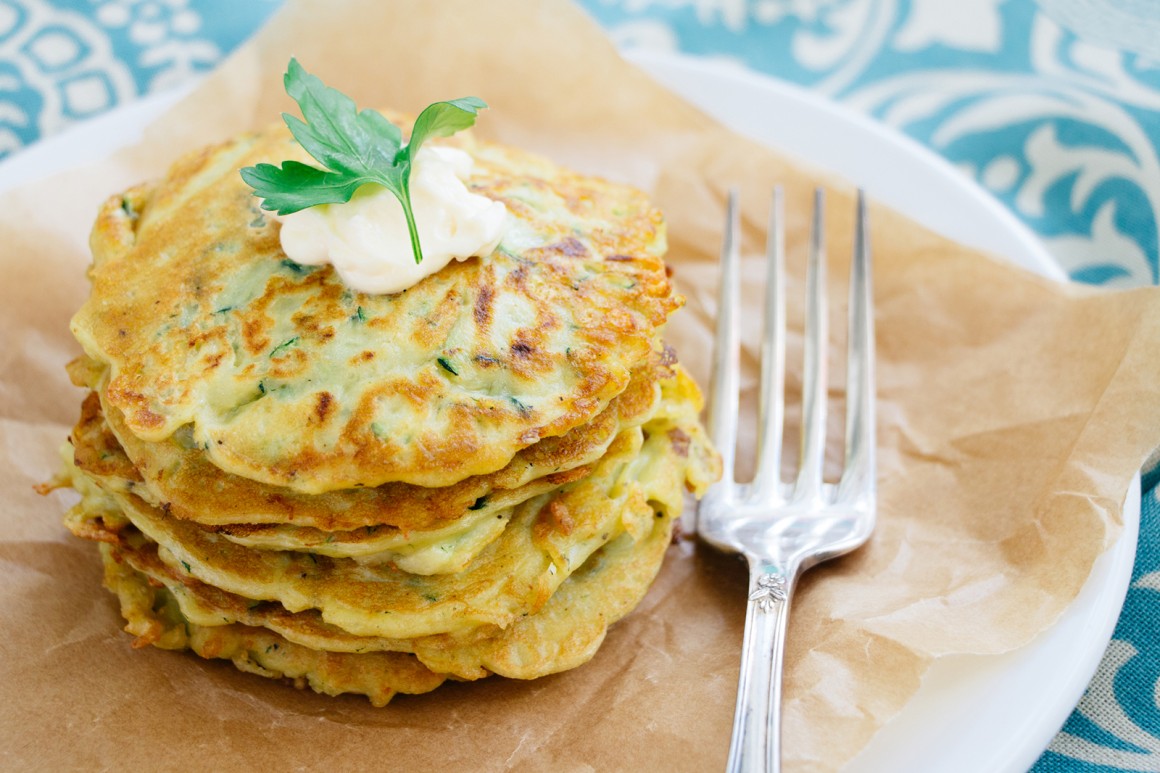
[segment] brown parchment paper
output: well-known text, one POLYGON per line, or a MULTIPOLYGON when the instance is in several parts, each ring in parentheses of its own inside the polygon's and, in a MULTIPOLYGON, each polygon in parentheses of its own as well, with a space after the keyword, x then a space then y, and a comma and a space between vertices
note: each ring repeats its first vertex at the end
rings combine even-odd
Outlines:
MULTIPOLYGON (((179 152, 276 119, 289 104, 279 78, 290 55, 364 104, 418 111, 429 101, 476 93, 493 105, 479 123, 483 135, 540 151, 583 170, 633 182, 651 191, 668 216, 675 278, 690 301, 672 322, 670 338, 703 384, 707 375, 722 200, 728 186, 741 188, 746 232, 746 427, 750 418, 760 288, 759 247, 771 183, 787 185, 792 271, 800 276, 810 189, 823 178, 725 131, 620 60, 599 29, 563 0, 444 1, 291 0, 264 30, 128 152, 0 199, 0 486, 6 506, 0 514, 0 686, 0 766, 8 769, 267 770, 715 770, 725 764, 747 581, 740 562, 691 543, 674 545, 659 579, 638 612, 614 627, 594 661, 578 670, 528 683, 495 679, 446 687, 375 710, 361 697, 328 698, 237 672, 230 665, 152 649, 131 651, 112 597, 101 588, 97 553, 59 525, 69 495, 36 496, 31 487, 50 476, 82 395, 66 382, 62 366, 78 351, 66 328, 86 292, 87 232, 101 198, 162 171, 179 152)), ((1160 439, 1160 294, 1153 289, 1107 294, 1060 287, 948 242, 881 208, 873 212, 879 357, 880 526, 868 548, 807 574, 797 597, 788 641, 785 736, 787 770, 836 770, 902 707, 934 659, 952 653, 999 653, 1024 644, 1056 619, 1084 582, 1095 558, 1118 535, 1121 503, 1130 478, 1160 439)), ((848 189, 828 182, 834 328, 840 331, 852 209, 848 189)), ((836 347, 833 383, 844 381, 836 347)), ((798 385, 791 371, 790 424, 798 385)))

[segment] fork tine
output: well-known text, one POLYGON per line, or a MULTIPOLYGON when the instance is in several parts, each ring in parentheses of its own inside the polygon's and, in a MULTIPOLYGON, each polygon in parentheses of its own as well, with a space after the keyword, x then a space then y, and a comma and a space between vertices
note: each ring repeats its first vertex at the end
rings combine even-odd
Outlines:
POLYGON ((819 188, 815 193, 814 209, 807 275, 807 296, 802 395, 803 405, 800 465, 793 496, 796 501, 819 500, 822 490, 826 429, 827 351, 828 331, 828 316, 826 298, 826 277, 824 227, 824 191, 819 188))
POLYGON ((739 303, 739 216, 736 190, 731 190, 728 197, 727 210, 727 226, 721 254, 722 269, 721 273, 709 421, 710 436, 722 459, 722 480, 729 482, 734 480, 734 464, 738 421, 740 357, 739 353, 740 339, 738 311, 739 303))
POLYGON ((767 271, 762 348, 759 416, 758 451, 754 481, 756 497, 768 501, 780 498, 780 474, 784 411, 785 349, 785 238, 783 189, 779 186, 773 191, 767 246, 767 271))
POLYGON ((845 465, 838 492, 839 497, 871 491, 874 484, 876 430, 874 373, 875 367, 875 344, 869 230, 864 192, 859 189, 856 216, 854 250, 850 281, 845 465))

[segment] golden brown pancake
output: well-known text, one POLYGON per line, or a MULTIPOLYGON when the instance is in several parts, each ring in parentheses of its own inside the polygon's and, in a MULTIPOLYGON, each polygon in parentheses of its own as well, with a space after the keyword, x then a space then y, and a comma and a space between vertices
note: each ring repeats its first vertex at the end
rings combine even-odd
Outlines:
POLYGON ((291 643, 270 630, 237 624, 208 627, 186 622, 174 598, 163 586, 158 587, 122 560, 109 545, 101 545, 105 586, 118 596, 127 631, 135 635, 134 647, 154 646, 171 650, 190 649, 205 659, 228 659, 240 670, 265 677, 291 679, 300 688, 308 686, 318 692, 330 695, 353 693, 366 695, 375 706, 385 706, 398 692, 414 694, 430 692, 447 678, 426 668, 413 655, 397 652, 379 652, 356 654, 328 652, 291 643))
MULTIPOLYGON (((505 629, 490 626, 458 636, 439 635, 413 639, 391 639, 355 636, 324 622, 314 610, 291 613, 277 604, 259 602, 228 593, 173 571, 157 557, 156 546, 138 534, 120 534, 116 546, 105 545, 106 572, 138 573, 138 577, 119 579, 123 606, 126 596, 144 596, 150 606, 158 603, 155 588, 165 588, 164 612, 156 617, 204 630, 225 629, 220 636, 233 639, 240 627, 251 635, 261 629, 275 636, 286 658, 298 648, 348 656, 381 653, 413 653, 425 667, 456 679, 478 679, 493 673, 512 678, 530 679, 576 667, 592 657, 610 627, 639 603, 659 568, 670 539, 673 519, 658 517, 648 535, 637 541, 625 534, 599 550, 562 584, 540 611, 521 618, 505 629), (132 588, 133 581, 145 588, 132 588)), ((156 637, 165 648, 178 648, 183 637, 158 633, 158 622, 141 625, 139 612, 128 619, 127 630, 142 637, 156 637)), ((416 692, 420 690, 395 688, 402 692, 416 692)))
POLYGON ((101 208, 92 237, 91 295, 71 324, 86 353, 111 372, 103 397, 107 408, 121 412, 126 430, 151 443, 178 436, 228 473, 309 494, 398 481, 439 488, 502 469, 519 450, 589 422, 628 386, 632 369, 658 345, 660 328, 677 305, 661 258, 664 248, 663 218, 636 189, 569 172, 533 155, 464 138, 455 142, 476 160, 468 188, 506 204, 513 223, 493 255, 450 264, 402 293, 371 296, 348 289, 330 267, 305 267, 287 260, 279 247, 277 222, 263 214, 237 170, 256 163, 308 158, 281 126, 190 154, 176 163, 164 179, 113 197, 101 208))
POLYGON ((595 551, 624 532, 638 538, 649 530, 657 512, 677 513, 681 508, 689 461, 687 441, 677 442, 669 432, 645 436, 639 427, 622 432, 588 477, 515 506, 503 533, 458 574, 422 576, 410 574, 388 564, 366 564, 307 553, 248 549, 190 523, 169 517, 130 493, 102 490, 97 505, 81 503, 81 513, 115 509, 161 548, 161 558, 170 566, 213 586, 251 599, 277 601, 291 611, 318 609, 325 621, 356 635, 401 638, 463 632, 482 625, 507 626, 521 615, 537 611, 566 578, 595 551))
POLYGON ((72 436, 63 476, 81 496, 64 521, 77 536, 100 542, 107 586, 118 596, 135 645, 182 649, 329 694, 360 693, 382 706, 397 693, 427 692, 448 678, 468 680, 495 674, 527 679, 577 666, 592 657, 609 627, 639 603, 659 568, 687 490, 699 495, 719 475, 720 463, 699 424, 700 392, 661 339, 668 315, 681 304, 666 275, 663 219, 640 191, 562 169, 540 157, 459 136, 447 141, 473 156, 470 190, 506 204, 510 228, 492 255, 452 263, 399 294, 369 296, 346 287, 332 268, 296 265, 280 250, 278 221, 264 213, 237 172, 246 165, 308 159, 282 126, 240 137, 181 158, 160 181, 141 185, 105 202, 93 231, 92 293, 71 326, 85 353, 68 367, 73 382, 91 389, 72 436))
MULTIPOLYGON (((97 477, 121 479, 115 483, 176 517, 208 525, 227 527, 234 535, 262 535, 263 529, 245 528, 241 524, 289 525, 303 531, 303 544, 322 545, 342 543, 336 532, 349 531, 348 539, 359 542, 387 531, 412 532, 444 528, 473 511, 495 512, 581 476, 587 471, 576 469, 599 459, 619 431, 645 421, 660 408, 660 378, 672 379, 670 366, 652 358, 640 368, 628 388, 590 422, 558 437, 548 438, 522 450, 500 471, 467 479, 448 487, 430 488, 402 482, 310 495, 224 473, 212 465, 200 450, 170 439, 150 444, 131 434, 116 407, 105 411, 95 396, 87 398, 73 436, 79 466, 97 477), (311 541, 307 529, 320 531, 311 541)), ((322 548, 322 554, 344 555, 322 548)))
MULTIPOLYGON (((213 531, 238 544, 266 550, 298 550, 331 557, 351 557, 363 562, 391 562, 408 573, 425 574, 459 572, 504 529, 515 505, 589 474, 588 466, 542 477, 513 490, 493 489, 462 506, 458 517, 430 528, 407 528, 376 524, 348 530, 330 531, 292 524, 229 524, 212 527, 213 531)), ((98 401, 90 394, 72 436, 77 467, 99 480, 106 489, 135 493, 157 508, 155 493, 133 480, 137 471, 102 421, 98 401)), ((695 428, 701 400, 689 376, 679 369, 677 374, 660 382, 661 399, 644 427, 645 432, 682 432, 678 427, 695 428)), ((412 489, 421 497, 417 502, 383 497, 376 513, 383 520, 391 521, 390 508, 401 502, 415 512, 423 502, 439 502, 437 490, 422 489, 404 484, 387 484, 383 487, 405 494, 412 489)), ((279 502, 306 502, 321 519, 326 517, 325 504, 351 509, 335 492, 316 496, 286 493, 277 496, 279 502)), ((162 482, 182 476, 185 465, 201 471, 203 491, 223 491, 193 451, 190 460, 182 462, 176 472, 161 476, 162 482)), ((706 484, 696 476, 714 473, 713 462, 703 459, 689 466, 690 487, 699 492, 706 484)), ((218 522, 238 509, 228 497, 218 503, 207 493, 200 498, 206 507, 220 507, 224 512, 203 520, 218 522)), ((163 508, 168 515, 187 517, 172 500, 163 508)), ((373 490, 356 489, 349 492, 364 501, 373 490)), ((235 478, 232 486, 262 485, 235 478)), ((695 450, 705 447, 703 440, 693 446, 695 450)))

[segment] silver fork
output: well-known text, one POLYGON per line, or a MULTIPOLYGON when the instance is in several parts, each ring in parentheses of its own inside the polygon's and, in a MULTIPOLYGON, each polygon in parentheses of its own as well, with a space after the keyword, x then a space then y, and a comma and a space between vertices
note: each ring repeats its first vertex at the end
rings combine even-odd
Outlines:
POLYGON ((723 458, 723 480, 711 488, 698 507, 696 530, 700 537, 719 549, 740 553, 748 561, 750 582, 738 691, 728 766, 729 771, 777 771, 780 767, 780 712, 784 641, 790 600, 799 574, 817 563, 846 553, 864 544, 873 530, 876 515, 874 337, 867 216, 864 196, 859 192, 850 287, 845 454, 844 470, 837 485, 823 481, 823 463, 825 446, 827 323, 822 190, 816 192, 808 266, 801 445, 797 479, 790 485, 779 478, 784 417, 785 337, 783 196, 779 188, 774 194, 767 250, 768 256, 756 473, 751 484, 736 483, 734 475, 738 421, 739 354, 739 217, 735 193, 729 195, 709 422, 711 436, 723 458))

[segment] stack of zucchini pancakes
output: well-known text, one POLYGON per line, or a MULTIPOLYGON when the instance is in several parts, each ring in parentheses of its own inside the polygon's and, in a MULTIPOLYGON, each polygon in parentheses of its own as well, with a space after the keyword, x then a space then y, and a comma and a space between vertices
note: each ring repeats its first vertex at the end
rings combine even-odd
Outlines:
POLYGON ((278 220, 264 211, 237 171, 244 165, 304 156, 281 126, 185 156, 159 181, 134 188, 103 205, 93 232, 92 293, 71 324, 85 354, 70 365, 71 380, 89 390, 68 449, 67 481, 82 497, 65 518, 74 534, 100 543, 106 586, 116 594, 135 645, 187 650, 327 694, 360 693, 382 706, 395 694, 428 692, 447 679, 474 680, 494 673, 523 680, 571 668, 591 659, 609 626, 637 605, 658 571, 687 490, 698 494, 718 476, 719 463, 699 424, 700 393, 661 338, 667 318, 680 304, 666 273, 663 219, 640 191, 563 170, 541 158, 462 135, 444 142, 468 151, 476 163, 467 187, 506 205, 511 223, 498 248, 487 257, 454 262, 400 294, 367 295, 348 288, 332 268, 294 264, 280 250, 278 220))

